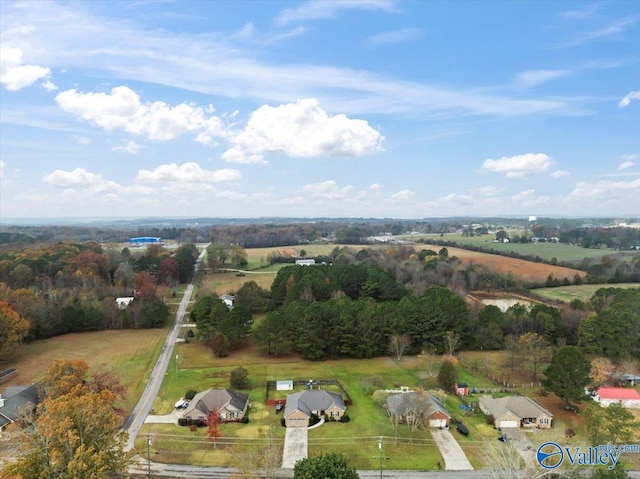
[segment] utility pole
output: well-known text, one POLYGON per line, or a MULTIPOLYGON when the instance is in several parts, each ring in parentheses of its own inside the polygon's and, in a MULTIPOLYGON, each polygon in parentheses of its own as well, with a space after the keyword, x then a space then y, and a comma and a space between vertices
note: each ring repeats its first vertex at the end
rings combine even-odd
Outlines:
POLYGON ((148 465, 147 476, 149 478, 151 478, 150 459, 150 447, 152 444, 151 434, 147 434, 147 461, 148 465))
POLYGON ((379 449, 380 465, 380 479, 383 479, 383 463, 382 444, 382 436, 379 437, 378 445, 379 449))

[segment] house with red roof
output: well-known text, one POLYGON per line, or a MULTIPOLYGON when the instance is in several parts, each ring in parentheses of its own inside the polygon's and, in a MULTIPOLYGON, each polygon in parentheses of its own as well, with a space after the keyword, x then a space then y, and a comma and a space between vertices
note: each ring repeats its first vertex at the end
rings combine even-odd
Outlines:
POLYGON ((594 397, 595 401, 606 407, 613 403, 621 403, 624 407, 631 408, 640 408, 640 394, 634 388, 612 387, 599 387, 594 397))

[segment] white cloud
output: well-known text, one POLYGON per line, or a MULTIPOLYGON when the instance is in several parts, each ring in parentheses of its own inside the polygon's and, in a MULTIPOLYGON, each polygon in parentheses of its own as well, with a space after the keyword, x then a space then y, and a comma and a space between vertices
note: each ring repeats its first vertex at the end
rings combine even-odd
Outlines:
POLYGON ((347 185, 341 188, 337 184, 334 180, 328 180, 320 183, 310 184, 304 184, 303 191, 309 194, 313 197, 328 200, 332 200, 345 199, 353 189, 353 185, 347 185))
POLYGON ((552 197, 547 196, 543 196, 537 195, 534 189, 528 189, 511 196, 510 200, 520 204, 520 206, 529 207, 536 207, 548 204, 552 197))
POLYGON ((101 175, 97 175, 88 171, 84 168, 77 168, 71 171, 67 171, 58 169, 43 177, 44 182, 52 186, 62 188, 88 188, 104 184, 105 180, 101 175))
POLYGON ((500 187, 490 186, 486 186, 478 189, 478 192, 482 195, 487 197, 491 197, 496 196, 504 190, 504 189, 500 187))
POLYGON ((490 159, 486 159, 483 164, 481 170, 499 173, 504 173, 507 177, 518 178, 533 176, 542 174, 548 171, 554 162, 548 155, 540 153, 536 154, 532 153, 522 154, 511 157, 503 157, 496 160, 490 159))
POLYGON ((286 9, 278 17, 277 22, 282 25, 296 21, 304 21, 331 18, 341 11, 351 9, 380 10, 391 11, 395 10, 394 2, 390 0, 311 0, 296 8, 286 9))
MULTIPOLYGON (((198 142, 209 143, 216 137, 221 137, 226 135, 224 126, 220 118, 214 116, 208 117, 203 108, 187 103, 183 103, 173 107, 161 101, 142 104, 137 93, 125 86, 113 87, 110 93, 81 93, 73 89, 59 93, 56 97, 56 101, 61 108, 101 127, 108 130, 120 129, 136 135, 144 135, 153 140, 169 140, 174 139, 186 133, 196 133, 198 142)), ((212 112, 210 107, 206 112, 212 112)))
POLYGON ((72 137, 75 142, 81 145, 87 145, 91 144, 91 140, 87 137, 79 135, 75 135, 72 137))
POLYGON ((618 167, 618 170, 624 170, 631 167, 635 166, 635 161, 634 161, 628 160, 630 161, 625 161, 621 163, 618 167))
POLYGON ((393 203, 398 203, 410 201, 414 196, 415 195, 413 191, 404 189, 406 190, 402 190, 395 193, 390 196, 389 201, 393 203))
POLYGON ((550 175, 553 176, 555 178, 559 178, 566 177, 570 176, 570 172, 565 170, 556 170, 550 175))
POLYGON ((398 30, 390 31, 377 34, 369 37, 368 42, 374 45, 396 44, 414 41, 422 37, 424 34, 423 30, 416 28, 406 28, 398 30))
POLYGON ((48 78, 50 75, 50 69, 35 65, 23 64, 22 59, 23 51, 18 48, 0 48, 0 84, 3 84, 7 90, 16 91, 30 86, 41 79, 47 79, 44 84, 45 88, 52 84, 48 78))
POLYGON ((196 184, 203 184, 237 180, 241 177, 241 173, 237 170, 227 168, 213 171, 211 170, 203 170, 196 162, 187 162, 180 165, 175 163, 162 165, 158 166, 154 171, 143 169, 139 171, 136 180, 142 182, 157 182, 178 183, 183 185, 196 184))
POLYGON ((622 98, 618 104, 619 107, 622 108, 628 107, 632 100, 640 100, 640 90, 636 91, 632 91, 630 92, 622 98))
POLYGON ((631 28, 638 21, 637 17, 629 16, 620 19, 600 29, 578 35, 571 40, 558 46, 558 48, 566 48, 578 46, 586 42, 593 40, 617 35, 631 28))
POLYGON ((519 73, 516 77, 516 83, 521 86, 529 88, 537 86, 560 77, 566 76, 571 74, 571 70, 532 70, 519 73))
POLYGON ((569 196, 570 201, 578 201, 587 202, 586 206, 603 204, 606 202, 615 202, 620 205, 636 205, 633 209, 637 210, 637 201, 640 196, 640 178, 630 181, 614 181, 604 180, 593 183, 581 182, 577 184, 569 196))
POLYGON ((353 158, 381 151, 384 137, 364 120, 352 119, 343 114, 332 116, 320 108, 316 99, 311 98, 276 107, 265 105, 252 112, 244 130, 233 139, 234 146, 222 155, 222 159, 230 162, 245 163, 264 162, 263 154, 268 153, 282 153, 290 157, 308 158, 325 156, 334 157, 348 157, 353 158))
POLYGON ((139 146, 135 141, 131 140, 129 140, 123 145, 112 148, 113 151, 124 151, 129 153, 133 155, 137 154, 140 148, 140 144, 139 146))
POLYGON ((6 167, 6 163, 2 160, 0 160, 0 179, 1 181, 4 177, 4 172, 6 167))
POLYGON ((368 186, 369 189, 376 190, 381 188, 381 185, 377 183, 374 183, 368 186))

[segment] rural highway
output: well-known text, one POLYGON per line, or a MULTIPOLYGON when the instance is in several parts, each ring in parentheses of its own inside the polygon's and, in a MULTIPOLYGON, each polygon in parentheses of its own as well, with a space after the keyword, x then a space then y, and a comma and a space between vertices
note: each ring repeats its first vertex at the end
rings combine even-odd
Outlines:
POLYGON ((146 418, 151 411, 154 400, 158 394, 163 380, 171 359, 176 341, 193 292, 196 273, 199 269, 206 251, 206 244, 196 261, 194 276, 191 282, 187 287, 177 310, 173 326, 169 332, 142 396, 130 415, 125 422, 121 430, 128 433, 128 439, 124 450, 129 451, 134 449, 134 443, 137 435, 146 418))

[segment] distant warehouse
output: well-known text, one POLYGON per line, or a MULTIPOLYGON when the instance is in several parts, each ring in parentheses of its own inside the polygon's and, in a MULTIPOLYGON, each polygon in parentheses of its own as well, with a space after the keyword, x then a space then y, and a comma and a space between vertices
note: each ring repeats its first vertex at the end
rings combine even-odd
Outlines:
POLYGON ((160 237, 136 237, 134 238, 130 238, 130 246, 135 247, 146 246, 152 244, 164 244, 160 237))

